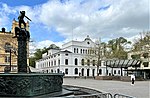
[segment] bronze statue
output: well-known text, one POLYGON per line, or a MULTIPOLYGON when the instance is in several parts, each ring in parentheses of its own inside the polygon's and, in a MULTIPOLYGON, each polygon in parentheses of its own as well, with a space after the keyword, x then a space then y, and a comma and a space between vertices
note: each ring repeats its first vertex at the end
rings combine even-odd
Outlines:
POLYGON ((24 21, 24 17, 25 17, 29 20, 31 21, 31 19, 30 19, 26 16, 25 15, 25 11, 20 11, 20 14, 18 18, 19 22, 19 26, 21 29, 21 23, 23 23, 25 30, 26 28, 26 23, 24 21))
POLYGON ((20 11, 20 14, 18 18, 19 22, 19 27, 15 27, 15 36, 12 38, 16 38, 20 35, 19 34, 23 35, 27 37, 28 40, 30 37, 29 31, 26 31, 26 24, 24 20, 24 16, 25 17, 29 20, 31 21, 31 19, 30 19, 26 16, 25 15, 25 11, 20 11), (21 28, 21 25, 23 22, 24 28, 21 28), (22 32, 22 33, 21 34, 21 32, 22 32))

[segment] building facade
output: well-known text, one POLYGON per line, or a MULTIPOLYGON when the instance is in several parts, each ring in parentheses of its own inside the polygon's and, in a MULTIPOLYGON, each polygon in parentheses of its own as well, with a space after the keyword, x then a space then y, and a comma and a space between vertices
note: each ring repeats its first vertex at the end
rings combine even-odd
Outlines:
MULTIPOLYGON (((18 27, 19 25, 19 23, 14 19, 12 23, 12 27, 11 31, 7 32, 4 27, 3 29, 2 27, 2 30, 0 32, 0 72, 4 72, 5 68, 9 68, 10 69, 11 67, 11 72, 16 72, 17 70, 17 51, 18 45, 17 38, 13 38, 14 35, 15 37, 15 27, 18 27)), ((26 30, 30 31, 29 30, 29 22, 27 22, 26 25, 27 25, 26 30)), ((29 54, 29 49, 28 42, 27 43, 27 51, 29 54)), ((29 64, 29 59, 26 61, 28 61, 27 63, 29 64)), ((29 58, 29 55, 28 56, 29 58)))
MULTIPOLYGON (((42 70, 43 72, 52 73, 57 73, 61 72, 65 74, 65 76, 96 76, 97 74, 97 73, 101 76, 105 76, 106 74, 106 68, 104 65, 104 61, 101 62, 101 67, 100 65, 98 71, 97 68, 97 59, 95 55, 91 56, 91 53, 94 52, 90 49, 93 47, 95 47, 95 43, 87 36, 83 41, 71 41, 62 45, 62 49, 51 49, 46 53, 42 55, 42 59, 36 61, 36 68, 42 70)), ((115 75, 119 75, 118 70, 121 70, 117 68, 116 68, 114 72, 115 72, 115 75)), ((111 68, 107 68, 107 73, 111 73, 112 69, 111 68)))
MULTIPOLYGON (((135 70, 137 70, 136 73, 140 76, 141 76, 146 79, 150 79, 150 47, 147 48, 147 49, 143 47, 143 50, 139 51, 132 52, 128 53, 128 58, 131 59, 138 59, 142 61, 142 63, 141 63, 139 68, 137 69, 135 70)), ((129 68, 132 70, 134 70, 134 68, 129 68)))

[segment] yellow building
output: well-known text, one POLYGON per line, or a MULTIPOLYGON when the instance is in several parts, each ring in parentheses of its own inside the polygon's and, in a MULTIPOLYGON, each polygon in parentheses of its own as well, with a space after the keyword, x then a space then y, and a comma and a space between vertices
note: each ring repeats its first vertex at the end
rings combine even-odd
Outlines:
MULTIPOLYGON (((8 32, 4 29, 6 28, 2 28, 2 30, 0 32, 0 72, 4 72, 5 67, 10 68, 11 65, 11 71, 13 72, 17 72, 17 51, 18 45, 17 38, 13 38, 11 37, 15 36, 15 27, 19 27, 19 24, 17 20, 16 22, 15 18, 12 23, 12 27, 10 32, 8 32), (10 61, 11 58, 11 63, 10 61)), ((29 22, 27 22, 26 25, 26 30, 30 31, 29 30, 29 22)), ((27 54, 29 54, 29 48, 28 44, 29 45, 27 41, 27 54)), ((29 66, 29 60, 28 58, 27 63, 29 66)), ((29 55, 26 56, 29 57, 29 55)))

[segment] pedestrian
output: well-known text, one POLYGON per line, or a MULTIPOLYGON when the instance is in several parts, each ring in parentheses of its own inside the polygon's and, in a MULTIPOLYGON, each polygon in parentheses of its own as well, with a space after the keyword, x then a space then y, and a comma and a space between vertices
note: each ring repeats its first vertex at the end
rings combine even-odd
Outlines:
POLYGON ((133 73, 131 76, 131 85, 134 85, 135 79, 135 75, 133 73))

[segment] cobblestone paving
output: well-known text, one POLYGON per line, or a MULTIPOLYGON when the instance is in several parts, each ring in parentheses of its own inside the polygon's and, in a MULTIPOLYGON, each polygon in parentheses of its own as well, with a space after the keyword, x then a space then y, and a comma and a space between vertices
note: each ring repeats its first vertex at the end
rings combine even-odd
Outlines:
POLYGON ((64 82, 63 85, 72 85, 77 86, 90 88, 98 90, 103 92, 107 92, 113 94, 113 95, 117 93, 122 94, 124 94, 136 97, 137 98, 150 98, 150 81, 135 81, 135 85, 133 87, 130 82, 115 81, 109 80, 100 80, 88 79, 84 79, 76 78, 78 79, 68 78, 64 78, 64 82))

